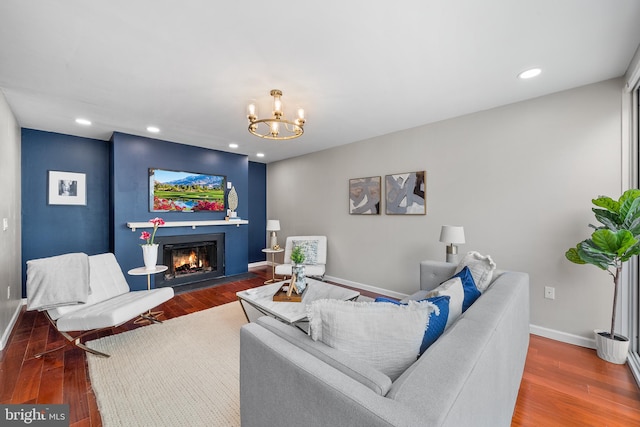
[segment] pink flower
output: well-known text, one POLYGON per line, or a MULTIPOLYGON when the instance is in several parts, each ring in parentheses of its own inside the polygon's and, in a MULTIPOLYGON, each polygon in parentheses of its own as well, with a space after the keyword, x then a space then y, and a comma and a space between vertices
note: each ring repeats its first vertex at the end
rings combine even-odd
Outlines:
POLYGON ((145 240, 148 245, 154 244, 154 238, 158 227, 161 226, 165 225, 165 221, 161 218, 157 217, 153 219, 148 220, 153 224, 153 230, 152 234, 146 231, 141 232, 141 234, 140 239, 145 240))
POLYGON ((157 217, 148 221, 154 224, 154 228, 156 228, 159 226, 165 225, 165 221, 161 218, 157 217))

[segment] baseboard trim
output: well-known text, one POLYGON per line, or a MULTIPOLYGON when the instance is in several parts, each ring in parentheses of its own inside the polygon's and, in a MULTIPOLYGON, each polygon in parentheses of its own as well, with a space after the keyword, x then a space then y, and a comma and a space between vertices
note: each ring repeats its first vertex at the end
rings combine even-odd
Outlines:
POLYGON ((14 313, 7 327, 3 333, 0 339, 0 350, 3 350, 8 342, 10 336, 12 331, 16 324, 24 301, 20 301, 20 304, 18 304, 14 313))
POLYGON ((536 335, 566 343, 588 348, 595 349, 595 339, 591 339, 576 335, 547 328, 531 324, 530 325, 530 333, 536 335))
POLYGON ((261 261, 259 262, 249 263, 248 266, 248 268, 251 268, 264 266, 268 266, 271 264, 266 261, 261 261))
POLYGON ((397 292, 364 284, 343 279, 332 276, 325 275, 325 280, 351 287, 364 290, 375 293, 388 296, 399 299, 401 299, 407 296, 407 294, 397 292))

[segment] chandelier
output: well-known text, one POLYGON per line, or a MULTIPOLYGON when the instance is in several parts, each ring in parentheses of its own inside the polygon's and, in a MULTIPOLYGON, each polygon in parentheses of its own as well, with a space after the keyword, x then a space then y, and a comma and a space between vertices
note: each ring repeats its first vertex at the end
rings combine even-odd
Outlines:
POLYGON ((250 133, 261 138, 276 140, 287 140, 299 137, 304 133, 304 126, 305 122, 304 115, 304 111, 301 107, 297 111, 297 118, 292 121, 285 118, 283 111, 283 107, 281 99, 282 91, 274 88, 270 93, 273 98, 273 106, 272 117, 262 119, 258 119, 257 114, 257 108, 255 103, 250 103, 247 108, 247 116, 249 123, 248 129, 250 133))

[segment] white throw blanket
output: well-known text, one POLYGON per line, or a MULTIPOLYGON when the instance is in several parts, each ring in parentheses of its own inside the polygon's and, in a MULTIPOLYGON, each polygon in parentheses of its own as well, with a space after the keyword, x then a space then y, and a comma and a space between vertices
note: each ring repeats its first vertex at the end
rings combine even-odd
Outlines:
POLYGON ((27 310, 37 310, 41 311, 62 306, 86 303, 89 293, 89 260, 88 255, 81 253, 72 253, 63 255, 27 261, 27 280, 26 284, 27 296, 27 310))

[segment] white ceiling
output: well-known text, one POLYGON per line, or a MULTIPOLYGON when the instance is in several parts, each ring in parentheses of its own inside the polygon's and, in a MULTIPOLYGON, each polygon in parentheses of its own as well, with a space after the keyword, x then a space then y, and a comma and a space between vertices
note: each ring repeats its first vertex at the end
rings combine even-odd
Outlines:
POLYGON ((267 163, 623 75, 640 41, 640 0, 401 0, 391 1, 369 0, 255 0, 233 1, 192 0, 0 0, 0 85, 20 126, 106 140, 116 131, 248 155, 250 160, 267 163), (285 114, 292 116, 294 107, 304 106, 308 120, 303 137, 289 141, 267 141, 248 134, 245 109, 248 100, 257 99, 263 113, 269 111, 270 89, 282 89, 285 114), (544 69, 539 78, 523 81, 516 78, 518 73, 535 65, 544 69), (73 122, 78 116, 92 120, 93 125, 86 128, 73 122), (158 126, 162 132, 152 136, 145 131, 148 125, 158 126), (240 145, 235 151, 227 147, 232 141, 240 145))

